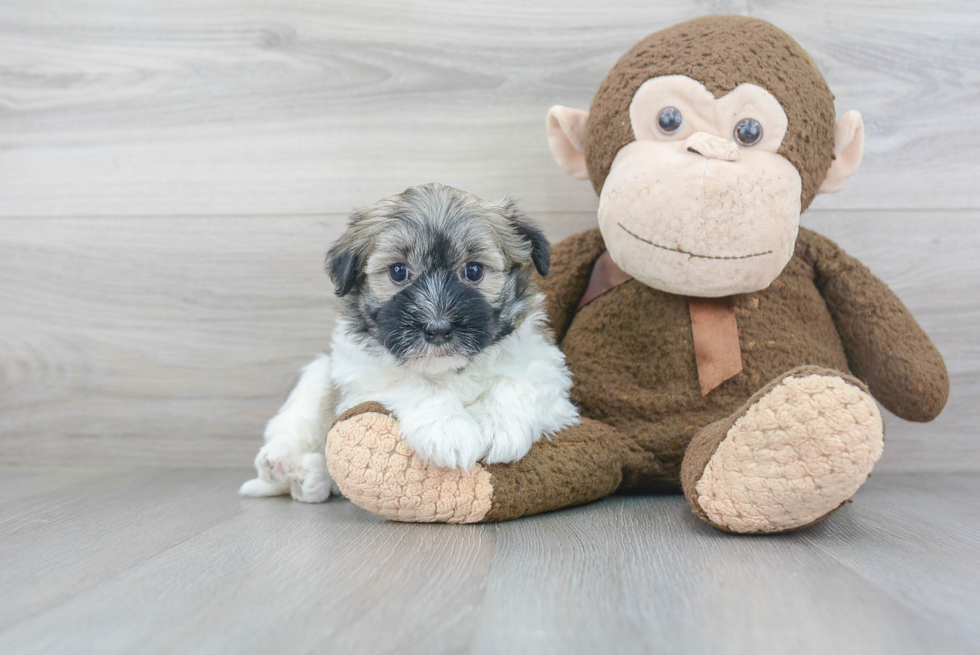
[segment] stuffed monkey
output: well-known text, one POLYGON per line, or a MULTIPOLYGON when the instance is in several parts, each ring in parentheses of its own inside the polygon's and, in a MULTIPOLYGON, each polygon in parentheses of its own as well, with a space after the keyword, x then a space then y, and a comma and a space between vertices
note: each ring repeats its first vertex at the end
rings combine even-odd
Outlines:
POLYGON ((859 165, 863 152, 864 126, 857 111, 836 118, 832 93, 811 58, 792 38, 762 19, 709 15, 649 35, 624 55, 604 79, 588 112, 555 106, 547 116, 548 144, 561 169, 579 179, 589 179, 599 197, 598 228, 568 238, 554 247, 550 275, 540 280, 555 336, 576 379, 571 396, 584 417, 581 424, 540 442, 518 463, 454 471, 428 466, 399 439, 397 420, 379 404, 360 405, 339 418, 327 438, 328 467, 343 493, 364 508, 395 520, 461 522, 499 521, 587 502, 615 492, 682 491, 694 512, 714 527, 739 534, 791 531, 822 520, 844 505, 864 482, 883 450, 884 426, 875 400, 906 421, 930 421, 940 413, 948 396, 949 380, 941 355, 898 298, 863 265, 826 238, 799 226, 799 217, 818 193, 838 191, 859 165))

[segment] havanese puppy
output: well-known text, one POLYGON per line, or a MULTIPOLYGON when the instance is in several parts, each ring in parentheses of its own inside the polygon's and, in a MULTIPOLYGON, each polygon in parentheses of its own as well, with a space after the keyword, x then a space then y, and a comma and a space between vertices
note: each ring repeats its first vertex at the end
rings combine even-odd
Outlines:
POLYGON ((536 441, 578 422, 578 412, 568 398, 572 380, 561 352, 552 341, 542 306, 543 297, 533 285, 532 268, 545 276, 549 267, 549 245, 542 232, 509 201, 492 203, 439 183, 411 188, 352 214, 347 232, 329 249, 326 266, 343 306, 333 334, 331 356, 322 355, 304 368, 299 381, 265 431, 265 443, 255 461, 259 477, 242 485, 241 494, 256 496, 291 494, 297 501, 322 502, 332 493, 324 458, 325 436, 335 416, 361 402, 378 401, 394 413, 407 444, 422 458, 438 466, 467 469, 479 461, 491 464, 518 461, 536 441))

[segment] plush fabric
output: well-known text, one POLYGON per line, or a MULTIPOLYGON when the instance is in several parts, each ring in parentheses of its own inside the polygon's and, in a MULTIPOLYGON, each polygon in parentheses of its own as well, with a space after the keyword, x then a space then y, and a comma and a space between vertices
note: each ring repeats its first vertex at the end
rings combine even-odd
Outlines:
MULTIPOLYGON (((831 316, 817 289, 813 264, 802 256, 808 250, 804 244, 824 238, 801 229, 796 253, 776 282, 764 291, 733 297, 742 350, 743 371, 705 396, 701 394, 687 298, 651 288, 633 279, 602 295, 580 311, 559 341, 577 381, 571 396, 585 416, 608 423, 640 445, 640 451, 626 464, 624 487, 637 491, 658 488, 677 488, 683 452, 698 428, 733 413, 755 391, 783 373, 802 365, 816 365, 847 371, 847 359, 831 316)), ((594 261, 603 249, 595 229, 554 246, 553 260, 564 262, 570 256, 594 261)), ((550 277, 539 281, 550 298, 554 286, 567 281, 550 277)), ((568 318, 560 313, 552 316, 552 325, 562 325, 568 318)))
POLYGON ((613 493, 620 487, 622 479, 622 459, 628 448, 614 430, 598 422, 585 419, 581 424, 565 430, 551 439, 538 442, 524 458, 513 464, 501 464, 488 466, 495 492, 491 509, 485 517, 485 521, 501 521, 589 502, 613 493))
MULTIPOLYGON (((681 295, 704 297, 722 297, 766 288, 777 277, 793 253, 800 218, 800 176, 786 158, 759 148, 741 149, 735 163, 703 156, 693 157, 687 148, 700 147, 696 134, 685 140, 666 144, 655 140, 634 141, 621 149, 615 160, 616 165, 605 180, 598 212, 599 227, 613 258, 625 272, 651 287, 681 295)), ((722 140, 712 135, 712 142, 722 140)))
POLYGON ((808 256, 814 260, 818 286, 843 341, 850 368, 854 375, 866 382, 872 394, 889 410, 904 420, 927 422, 937 417, 945 405, 949 395, 949 377, 943 358, 899 298, 892 293, 862 264, 827 239, 819 243, 808 244, 808 256))
POLYGON ((882 451, 885 430, 876 404, 861 382, 837 371, 815 367, 799 367, 760 390, 736 413, 701 430, 689 446, 682 471, 683 489, 694 510, 711 524, 724 530, 743 533, 778 532, 810 525, 846 503, 869 474, 882 451))
POLYGON ((484 520, 491 506, 490 499, 493 492, 490 474, 480 465, 466 471, 440 468, 424 462, 405 442, 391 413, 378 403, 364 403, 349 410, 340 416, 328 434, 326 446, 327 467, 342 493, 354 503, 371 512, 396 521, 417 522, 472 523, 484 520))
POLYGON ((790 36, 767 22, 744 16, 707 16, 678 24, 650 35, 623 55, 601 84, 591 106, 586 156, 589 174, 596 193, 600 192, 616 155, 621 148, 634 140, 629 113, 632 98, 641 85, 651 78, 670 75, 684 75, 700 81, 719 99, 745 82, 766 88, 781 104, 787 119, 787 136, 779 152, 804 174, 800 205, 804 211, 817 193, 833 158, 835 115, 833 96, 823 77, 806 51, 790 36))
POLYGON ((672 140, 676 137, 694 137, 690 144, 702 154, 727 161, 736 161, 739 155, 739 147, 727 134, 723 137, 703 131, 720 122, 734 126, 734 119, 749 115, 765 126, 762 139, 752 148, 776 151, 786 133, 788 125, 786 115, 777 99, 765 89, 753 84, 743 83, 719 99, 700 82, 685 75, 669 75, 648 80, 641 85, 630 103, 629 113, 636 140, 672 140), (690 108, 697 108, 693 116, 686 116, 677 131, 666 136, 658 127, 659 114, 666 104, 683 113, 690 108), (706 149, 718 149, 709 155, 706 149))
POLYGON ((590 419, 565 430, 558 436, 538 442, 526 456, 514 464, 478 465, 467 471, 444 469, 424 463, 404 441, 390 412, 379 403, 364 403, 342 413, 328 434, 326 450, 327 466, 342 493, 355 504, 371 512, 395 521, 464 523, 500 521, 591 501, 611 494, 619 487, 622 477, 621 460, 624 447, 613 430, 590 419))
MULTIPOLYGON (((571 325, 558 333, 567 362, 577 378, 572 397, 585 415, 629 432, 652 452, 662 454, 650 472, 659 471, 666 458, 674 471, 695 430, 692 413, 706 417, 697 428, 731 413, 758 389, 793 368, 810 364, 847 372, 852 364, 859 377, 867 382, 873 395, 895 414, 913 420, 931 420, 942 410, 950 384, 941 355, 894 293, 868 270, 827 238, 801 228, 794 256, 783 272, 767 290, 734 297, 744 370, 703 398, 700 394, 689 314, 685 298, 656 290, 633 280, 617 286, 582 309, 571 325), (838 289, 845 280, 850 287, 862 293, 823 296, 822 289, 838 289), (889 317, 869 329, 873 316, 889 317), (841 306, 837 299, 851 299, 841 306), (843 322, 850 318, 858 325, 843 322)), ((554 326, 569 325, 573 316, 568 307, 553 300, 553 285, 580 287, 583 281, 568 279, 584 262, 596 260, 603 249, 598 230, 590 230, 554 246, 553 261, 561 263, 562 277, 549 277, 539 281, 549 297, 548 306, 554 326)))

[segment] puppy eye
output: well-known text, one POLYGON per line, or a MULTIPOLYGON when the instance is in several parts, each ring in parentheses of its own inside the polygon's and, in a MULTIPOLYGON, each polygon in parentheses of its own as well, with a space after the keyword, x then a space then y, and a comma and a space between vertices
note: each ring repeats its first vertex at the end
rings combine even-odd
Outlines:
POLYGON ((464 278, 471 283, 476 283, 483 279, 484 269, 481 263, 475 262, 468 262, 464 268, 464 278))
POLYGON ((669 135, 676 133, 681 127, 683 120, 681 112, 677 109, 673 107, 667 107, 661 110, 658 119, 658 125, 660 129, 664 134, 669 135))
POLYGON ((392 281, 397 284, 403 284, 408 281, 410 275, 407 266, 402 263, 397 263, 389 266, 389 276, 392 281))
POLYGON ((734 138, 741 146, 750 147, 755 145, 761 140, 763 133, 763 129, 760 123, 756 119, 747 118, 739 122, 734 129, 734 138))

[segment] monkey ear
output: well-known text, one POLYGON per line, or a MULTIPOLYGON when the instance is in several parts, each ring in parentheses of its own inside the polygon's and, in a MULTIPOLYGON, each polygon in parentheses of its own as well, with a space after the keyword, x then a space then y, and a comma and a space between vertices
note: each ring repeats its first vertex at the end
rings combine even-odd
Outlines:
POLYGON ((587 131, 588 112, 557 105, 549 109, 546 121, 546 128, 549 148, 553 157, 563 171, 580 181, 589 179, 585 155, 585 147, 587 131))
POLYGON ((835 157, 819 190, 820 193, 832 193, 841 190, 849 178, 858 168, 862 160, 864 147, 864 127, 863 120, 859 112, 853 110, 847 112, 840 117, 835 124, 835 140, 834 153, 835 157))

